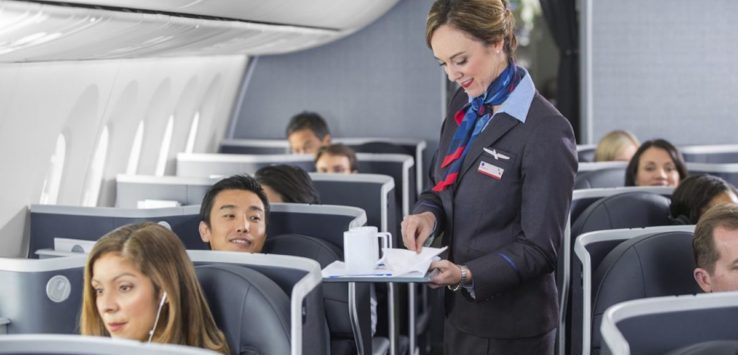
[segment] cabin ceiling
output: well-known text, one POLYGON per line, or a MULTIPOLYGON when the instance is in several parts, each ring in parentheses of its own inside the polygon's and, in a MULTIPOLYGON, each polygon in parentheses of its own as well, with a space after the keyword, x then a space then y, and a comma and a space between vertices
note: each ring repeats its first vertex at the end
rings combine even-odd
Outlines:
POLYGON ((158 57, 223 55, 261 55, 286 53, 319 46, 347 35, 364 27, 388 11, 398 0, 206 0, 166 0, 154 1, 126 0, 70 1, 60 2, 0 1, 0 62, 33 62, 158 57))

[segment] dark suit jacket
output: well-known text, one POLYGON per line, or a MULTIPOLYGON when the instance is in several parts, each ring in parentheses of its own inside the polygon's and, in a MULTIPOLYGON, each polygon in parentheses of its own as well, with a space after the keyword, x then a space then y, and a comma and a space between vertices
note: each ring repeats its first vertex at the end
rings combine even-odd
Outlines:
MULTIPOLYGON (((448 320, 459 330, 486 338, 517 338, 537 336, 554 329, 558 319, 558 300, 554 275, 571 199, 577 164, 575 139, 569 122, 546 100, 535 94, 525 124, 505 113, 496 115, 473 143, 464 161, 456 184, 439 193, 429 191, 422 193, 413 213, 429 211, 436 215, 437 230, 445 233, 444 242, 450 246, 449 259, 455 263, 466 266, 472 271, 475 299, 471 298, 465 290, 455 293, 447 291, 446 308, 448 320), (499 180, 482 173, 479 168, 482 162, 504 170, 499 180)), ((468 100, 465 93, 458 91, 452 100, 442 131, 438 149, 431 171, 432 185, 441 180, 445 171, 437 164, 448 151, 448 146, 457 127, 454 115, 468 100)))

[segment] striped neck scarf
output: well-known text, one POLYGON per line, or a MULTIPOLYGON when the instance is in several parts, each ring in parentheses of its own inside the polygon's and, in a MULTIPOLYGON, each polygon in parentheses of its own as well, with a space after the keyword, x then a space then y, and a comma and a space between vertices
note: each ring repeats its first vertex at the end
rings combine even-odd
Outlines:
POLYGON ((441 164, 441 168, 448 168, 443 179, 433 187, 433 191, 438 192, 442 191, 447 187, 453 185, 457 179, 463 162, 468 152, 466 147, 470 147, 476 138, 489 122, 492 116, 492 107, 503 103, 521 80, 525 72, 511 62, 507 67, 494 81, 488 88, 486 93, 475 98, 458 112, 455 117, 459 126, 455 132, 446 154, 441 164))

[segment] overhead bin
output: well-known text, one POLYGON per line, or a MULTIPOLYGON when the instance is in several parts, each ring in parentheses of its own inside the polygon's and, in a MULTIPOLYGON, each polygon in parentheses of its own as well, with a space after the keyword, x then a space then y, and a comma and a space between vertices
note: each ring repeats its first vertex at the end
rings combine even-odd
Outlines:
POLYGON ((363 27, 389 10, 399 0, 326 1, 232 1, 220 0, 198 1, 161 1, 153 2, 104 0, 92 2, 72 1, 58 2, 0 1, 0 62, 30 62, 159 57, 221 55, 260 55, 286 53, 319 46, 342 37, 363 27))

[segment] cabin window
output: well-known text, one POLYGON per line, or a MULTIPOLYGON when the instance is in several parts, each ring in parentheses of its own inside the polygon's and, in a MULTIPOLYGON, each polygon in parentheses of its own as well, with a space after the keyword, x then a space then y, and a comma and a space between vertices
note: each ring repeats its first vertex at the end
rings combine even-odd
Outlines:
POLYGON ((65 159, 66 149, 66 140, 64 135, 60 134, 57 138, 54 152, 50 159, 50 165, 48 173, 44 180, 40 200, 40 204, 56 204, 60 188, 65 159))
POLYGON ((144 122, 142 119, 139 123, 134 136, 130 154, 126 171, 126 175, 134 175, 136 174, 141 154, 143 140, 144 126, 144 122))
POLYGON ((194 146, 198 130, 200 115, 199 111, 195 113, 192 121, 189 132, 186 144, 185 153, 194 153, 194 146))
POLYGON ((89 170, 85 184, 85 188, 82 202, 82 206, 92 207, 97 206, 98 198, 102 182, 106 160, 109 140, 109 131, 107 126, 103 129, 94 151, 89 170))
POLYGON ((173 130, 173 124, 174 118, 172 114, 169 118, 164 134, 162 141, 158 159, 156 166, 155 175, 158 176, 164 176, 170 146, 172 138, 173 130))

